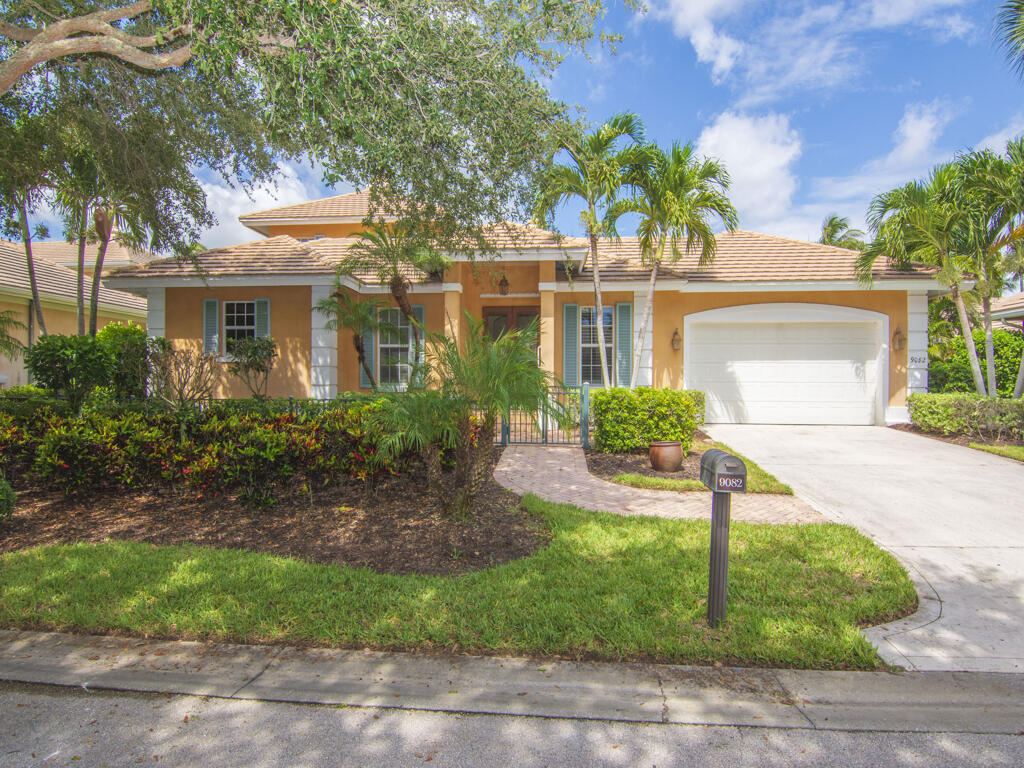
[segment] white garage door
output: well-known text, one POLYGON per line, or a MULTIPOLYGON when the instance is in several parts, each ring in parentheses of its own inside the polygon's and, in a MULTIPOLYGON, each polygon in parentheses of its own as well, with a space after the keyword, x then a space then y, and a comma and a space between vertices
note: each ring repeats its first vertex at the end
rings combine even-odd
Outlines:
POLYGON ((880 330, 879 322, 716 322, 688 322, 685 367, 686 387, 705 391, 707 400, 706 420, 710 423, 817 424, 874 424, 879 420, 880 330))

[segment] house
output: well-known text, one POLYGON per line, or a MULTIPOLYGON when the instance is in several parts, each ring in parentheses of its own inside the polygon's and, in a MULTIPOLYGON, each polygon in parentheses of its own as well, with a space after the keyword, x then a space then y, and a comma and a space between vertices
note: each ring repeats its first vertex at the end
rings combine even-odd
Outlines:
MULTIPOLYGON (((659 270, 651 325, 641 339, 638 334, 650 281, 635 238, 600 243, 604 317, 600 320, 614 383, 628 385, 635 344, 642 347, 638 384, 706 391, 709 422, 873 424, 907 420, 906 394, 927 391, 927 299, 941 289, 932 269, 876 269, 872 288, 865 288, 853 274, 857 252, 744 231, 719 235, 717 257, 710 267, 700 268, 694 255, 659 270)), ((108 285, 149 299, 148 330, 224 358, 229 338, 267 334, 277 341, 281 356, 270 379, 270 394, 331 398, 341 391, 365 390, 369 383, 357 364, 350 332, 329 330, 314 304, 334 291, 336 269, 357 239, 369 206, 366 193, 355 193, 248 214, 239 219, 264 238, 200 253, 194 265, 165 260, 124 268, 106 279, 108 285)), ((464 311, 483 318, 492 332, 540 320, 539 360, 569 386, 601 386, 597 325, 587 242, 525 225, 505 224, 491 231, 496 258, 459 259, 442 275, 409 274, 411 299, 427 330, 457 337, 465 332, 464 311)), ((366 339, 369 359, 380 383, 400 386, 408 375, 409 337, 405 330, 366 339)), ((367 274, 344 278, 343 287, 356 295, 390 299, 388 288, 367 274)), ((243 395, 243 391, 224 374, 217 387, 218 396, 243 395)), ((385 318, 403 326, 398 309, 389 309, 385 318)))
POLYGON ((1003 297, 993 301, 991 307, 991 314, 995 327, 1000 327, 1005 330, 1018 331, 1024 331, 1024 293, 1003 297))
MULTIPOLYGON (((68 243, 33 243, 33 250, 37 283, 47 333, 77 334, 77 272, 62 265, 71 251, 77 264, 77 247, 68 243)), ((25 328, 11 334, 26 346, 39 337, 23 244, 0 240, 0 311, 12 311, 25 328)), ((99 293, 98 327, 115 321, 145 324, 147 317, 146 300, 138 296, 101 286, 99 293)), ((29 384, 22 356, 11 360, 0 354, 0 386, 5 387, 29 384)), ((137 263, 150 260, 153 255, 143 254, 130 262, 125 255, 125 263, 137 263)), ((91 286, 87 280, 85 297, 88 303, 91 286)))

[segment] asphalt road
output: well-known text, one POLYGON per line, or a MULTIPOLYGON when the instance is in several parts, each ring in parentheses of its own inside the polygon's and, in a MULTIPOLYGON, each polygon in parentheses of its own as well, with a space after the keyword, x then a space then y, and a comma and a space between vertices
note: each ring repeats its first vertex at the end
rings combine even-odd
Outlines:
POLYGON ((0 764, 6 768, 43 765, 116 766, 144 765, 266 768, 328 766, 438 766, 466 767, 601 766, 700 766, 730 768, 741 766, 920 766, 925 767, 1024 766, 1024 736, 998 736, 957 733, 920 734, 638 724, 528 717, 442 714, 429 712, 299 705, 154 694, 127 694, 0 682, 0 764))

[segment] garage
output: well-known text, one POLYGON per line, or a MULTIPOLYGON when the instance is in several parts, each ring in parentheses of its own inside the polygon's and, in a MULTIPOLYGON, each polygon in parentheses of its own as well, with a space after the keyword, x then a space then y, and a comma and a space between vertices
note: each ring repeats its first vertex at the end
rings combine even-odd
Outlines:
POLYGON ((684 387, 706 392, 707 423, 805 424, 869 425, 883 422, 887 391, 888 317, 871 311, 826 305, 802 304, 758 304, 712 310, 684 317, 684 387))

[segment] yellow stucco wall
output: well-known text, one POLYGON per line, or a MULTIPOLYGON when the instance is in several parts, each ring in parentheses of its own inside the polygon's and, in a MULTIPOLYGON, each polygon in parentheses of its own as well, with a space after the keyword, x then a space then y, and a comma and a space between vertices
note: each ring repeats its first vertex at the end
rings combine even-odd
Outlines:
MULTIPOLYGON (((311 301, 311 290, 309 286, 287 286, 281 287, 185 288, 166 288, 166 301, 165 336, 170 340, 198 349, 202 349, 203 329, 203 300, 213 298, 224 301, 254 300, 262 297, 270 300, 270 335, 278 345, 279 356, 269 377, 268 394, 272 397, 308 397, 310 393, 311 301)), ((249 397, 249 392, 240 380, 228 374, 226 366, 222 362, 214 393, 214 397, 249 397)))
MULTIPOLYGON (((850 307, 883 313, 889 316, 890 334, 898 328, 907 333, 907 291, 874 289, 847 291, 806 291, 719 293, 697 293, 657 292, 654 308, 653 355, 653 383, 659 387, 681 388, 683 384, 683 349, 672 350, 671 339, 675 329, 684 337, 684 315, 714 309, 752 304, 783 303, 808 303, 850 307)), ((896 407, 905 405, 907 385, 907 350, 890 350, 889 379, 889 406, 896 407)))
MULTIPOLYGON (((44 319, 48 333, 67 335, 78 334, 77 311, 72 307, 50 304, 44 299, 42 303, 44 319)), ((0 354, 0 376, 7 376, 7 383, 1 386, 8 387, 21 386, 29 383, 27 371, 24 366, 23 355, 13 360, 0 354)), ((13 311, 17 317, 24 325, 29 326, 28 316, 29 300, 15 297, 0 297, 0 311, 13 311)), ((112 322, 133 322, 145 328, 145 316, 128 313, 116 313, 104 312, 101 306, 97 321, 98 329, 112 322)), ((27 328, 13 331, 12 335, 24 344, 28 343, 27 328)), ((39 329, 35 328, 35 338, 39 337, 39 329)))

